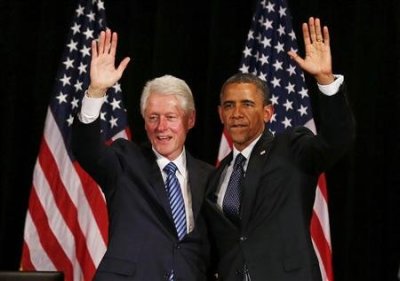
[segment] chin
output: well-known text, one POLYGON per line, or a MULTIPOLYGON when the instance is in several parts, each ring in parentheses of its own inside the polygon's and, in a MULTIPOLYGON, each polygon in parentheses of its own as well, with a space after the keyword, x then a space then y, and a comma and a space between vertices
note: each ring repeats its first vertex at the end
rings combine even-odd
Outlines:
POLYGON ((245 138, 243 136, 235 134, 231 135, 231 137, 233 142, 241 144, 241 143, 245 142, 245 138))
POLYGON ((166 148, 158 146, 156 148, 159 153, 163 155, 167 155, 171 153, 172 152, 168 149, 164 149, 166 148))

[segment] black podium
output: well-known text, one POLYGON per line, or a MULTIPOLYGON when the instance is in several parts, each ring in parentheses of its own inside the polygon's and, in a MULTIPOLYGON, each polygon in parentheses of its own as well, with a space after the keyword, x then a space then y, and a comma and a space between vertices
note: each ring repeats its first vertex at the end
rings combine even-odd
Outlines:
POLYGON ((64 281, 64 274, 61 272, 39 271, 0 271, 0 281, 64 281))

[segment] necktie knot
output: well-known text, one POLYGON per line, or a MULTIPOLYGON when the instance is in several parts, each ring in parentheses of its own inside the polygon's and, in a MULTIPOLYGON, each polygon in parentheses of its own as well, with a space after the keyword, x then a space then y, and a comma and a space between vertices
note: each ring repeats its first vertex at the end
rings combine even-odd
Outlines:
POLYGON ((177 169, 177 167, 173 162, 169 162, 163 169, 168 175, 171 174, 175 174, 177 169))
POLYGON ((240 152, 236 157, 234 164, 234 169, 236 169, 240 167, 243 168, 243 166, 246 160, 246 156, 245 158, 240 152))

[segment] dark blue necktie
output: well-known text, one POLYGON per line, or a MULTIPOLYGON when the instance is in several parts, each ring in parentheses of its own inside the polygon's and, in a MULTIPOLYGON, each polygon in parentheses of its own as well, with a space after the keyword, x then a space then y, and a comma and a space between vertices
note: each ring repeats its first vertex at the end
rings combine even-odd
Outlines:
POLYGON ((227 188, 224 198, 223 203, 223 210, 226 216, 234 222, 237 223, 240 221, 240 202, 241 192, 240 187, 241 181, 244 175, 244 171, 243 166, 246 160, 246 159, 243 155, 239 153, 236 157, 233 167, 233 169, 227 188))
MULTIPOLYGON (((182 193, 178 179, 176 175, 177 166, 172 162, 171 162, 165 166, 163 170, 167 173, 166 184, 166 188, 168 195, 170 203, 173 218, 179 240, 182 240, 186 233, 187 232, 186 227, 186 219, 184 202, 183 198, 182 193)), ((175 274, 172 269, 168 277, 168 281, 175 281, 175 274)))
POLYGON ((166 189, 168 194, 173 218, 177 232, 179 240, 181 240, 186 234, 186 219, 184 202, 179 182, 176 176, 176 172, 177 168, 173 162, 171 162, 165 166, 163 170, 167 173, 166 184, 166 189))

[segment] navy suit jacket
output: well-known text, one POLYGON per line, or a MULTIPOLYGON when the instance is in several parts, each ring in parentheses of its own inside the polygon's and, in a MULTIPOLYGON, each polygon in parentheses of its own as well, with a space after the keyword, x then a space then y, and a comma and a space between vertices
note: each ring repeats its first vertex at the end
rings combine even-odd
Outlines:
POLYGON ((200 210, 204 201, 205 188, 209 176, 214 168, 210 165, 194 158, 186 151, 187 165, 195 226, 194 230, 185 236, 182 241, 178 240, 165 187, 160 170, 156 162, 156 157, 150 147, 143 147, 124 139, 118 139, 110 146, 106 146, 101 143, 99 135, 99 120, 87 125, 76 120, 73 130, 72 145, 74 154, 81 165, 100 185, 106 197, 109 216, 109 245, 95 275, 95 280, 114 280, 166 280, 172 268, 177 280, 206 280, 209 263, 209 244, 205 222, 200 210))
POLYGON ((352 115, 347 105, 342 86, 340 92, 331 97, 321 95, 319 100, 320 112, 320 129, 317 137, 307 128, 302 127, 274 136, 266 130, 252 151, 242 185, 241 210, 240 208, 241 221, 240 225, 236 225, 226 218, 216 202, 216 194, 221 181, 221 175, 232 160, 232 153, 225 158, 216 172, 211 178, 205 204, 206 216, 212 237, 216 244, 217 269, 219 280, 243 280, 243 271, 245 263, 252 281, 258 280, 284 281, 289 280, 298 281, 321 280, 319 267, 310 236, 310 222, 318 176, 344 154, 352 142, 354 135, 354 127, 352 115))

